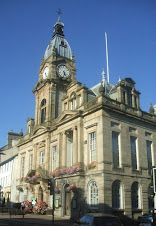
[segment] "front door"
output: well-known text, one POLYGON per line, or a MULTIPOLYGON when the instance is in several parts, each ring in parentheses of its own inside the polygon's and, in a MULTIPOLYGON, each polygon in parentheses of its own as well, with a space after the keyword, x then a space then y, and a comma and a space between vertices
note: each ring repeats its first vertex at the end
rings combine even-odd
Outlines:
POLYGON ((71 192, 66 192, 65 197, 65 214, 66 216, 70 216, 71 214, 71 192))

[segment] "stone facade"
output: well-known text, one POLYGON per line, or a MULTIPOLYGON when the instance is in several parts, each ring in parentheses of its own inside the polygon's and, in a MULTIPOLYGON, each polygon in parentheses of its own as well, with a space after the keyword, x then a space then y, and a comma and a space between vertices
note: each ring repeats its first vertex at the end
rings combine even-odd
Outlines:
POLYGON ((77 217, 81 211, 84 213, 88 211, 103 212, 107 212, 136 218, 138 214, 146 213, 151 207, 149 203, 148 189, 151 181, 150 167, 155 165, 156 158, 155 154, 156 144, 156 114, 144 112, 140 109, 139 92, 135 88, 135 82, 130 78, 123 79, 114 86, 105 81, 90 89, 76 81, 76 72, 74 56, 64 57, 63 54, 69 46, 65 45, 66 41, 63 32, 63 25, 59 20, 55 25, 55 32, 53 38, 48 47, 53 49, 49 56, 46 49, 46 59, 42 60, 39 73, 39 79, 33 91, 36 97, 35 119, 28 119, 27 124, 27 132, 25 136, 21 138, 18 144, 19 151, 18 160, 19 169, 17 173, 17 191, 16 193, 17 201, 30 200, 34 198, 45 201, 50 206, 52 206, 52 196, 50 196, 48 188, 48 179, 53 176, 55 180, 55 214, 61 216, 69 215, 77 217), (61 43, 54 44, 54 40, 61 43), (59 45, 61 50, 57 49, 59 45))
POLYGON ((0 201, 3 195, 3 198, 4 196, 7 203, 11 200, 12 201, 16 201, 15 195, 16 193, 16 175, 17 171, 15 169, 14 171, 16 164, 16 160, 18 155, 18 151, 17 144, 19 140, 23 134, 22 132, 20 133, 8 132, 7 141, 7 145, 6 145, 0 149, 4 155, 1 155, 0 164, 0 184, 1 188, 0 201))

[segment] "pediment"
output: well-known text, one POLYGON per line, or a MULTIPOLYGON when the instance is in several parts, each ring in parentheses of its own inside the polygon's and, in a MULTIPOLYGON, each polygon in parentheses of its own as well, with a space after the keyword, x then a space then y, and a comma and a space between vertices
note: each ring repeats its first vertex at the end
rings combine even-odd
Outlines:
POLYGON ((70 111, 72 110, 67 110, 63 112, 62 113, 57 120, 56 123, 60 123, 64 121, 72 119, 73 117, 77 115, 79 111, 75 110, 70 111))
POLYGON ((42 126, 40 126, 34 129, 36 130, 33 131, 33 135, 37 135, 42 133, 46 131, 46 127, 42 126))

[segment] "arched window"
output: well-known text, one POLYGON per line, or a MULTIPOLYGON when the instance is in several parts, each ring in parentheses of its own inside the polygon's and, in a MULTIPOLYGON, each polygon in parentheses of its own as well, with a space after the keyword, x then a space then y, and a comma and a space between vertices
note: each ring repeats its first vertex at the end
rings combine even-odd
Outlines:
POLYGON ((123 190, 121 182, 119 180, 115 180, 112 185, 112 208, 121 209, 123 208, 123 190))
POLYGON ((154 203, 153 196, 154 194, 153 193, 152 184, 149 184, 148 189, 148 202, 149 210, 152 210, 154 207, 154 203))
POLYGON ((41 107, 40 105, 41 111, 41 123, 44 123, 46 119, 46 99, 43 99, 41 103, 41 107))
POLYGON ((96 207, 98 204, 98 187, 96 182, 95 181, 91 181, 89 184, 89 205, 92 207, 96 207))
POLYGON ((132 205, 132 209, 141 209, 141 194, 139 193, 141 193, 139 184, 137 183, 139 182, 134 182, 132 185, 131 189, 131 193, 132 205))

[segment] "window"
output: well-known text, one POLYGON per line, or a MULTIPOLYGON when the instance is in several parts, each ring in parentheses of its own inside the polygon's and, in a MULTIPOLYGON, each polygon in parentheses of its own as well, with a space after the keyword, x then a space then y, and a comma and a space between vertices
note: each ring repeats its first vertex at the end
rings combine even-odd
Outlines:
POLYGON ((44 157, 45 153, 46 152, 42 151, 40 153, 40 164, 43 164, 44 162, 44 157))
POLYGON ((90 159, 90 163, 94 161, 96 161, 96 134, 97 133, 93 132, 89 134, 89 145, 90 159))
POLYGON ((118 168, 119 166, 119 133, 118 132, 114 132, 113 130, 112 135, 112 146, 113 158, 113 162, 114 168, 118 168))
POLYGON ((139 182, 134 182, 132 185, 131 189, 131 193, 132 205, 132 209, 141 209, 141 198, 140 191, 140 187, 138 183, 139 182))
POLYGON ((53 146, 52 149, 52 171, 56 169, 56 164, 57 150, 57 146, 53 146))
POLYGON ((122 186, 120 181, 118 180, 117 180, 113 182, 112 187, 112 208, 120 209, 123 208, 123 205, 122 198, 123 200, 122 196, 123 198, 122 191, 122 186))
POLYGON ((82 99, 80 94, 79 96, 79 105, 80 107, 82 103, 82 99))
POLYGON ((21 177, 24 177, 24 173, 25 163, 25 157, 22 157, 21 160, 21 177))
POLYGON ((31 154, 29 158, 29 169, 32 170, 33 168, 33 154, 31 154))
POLYGON ((137 170, 137 156, 136 153, 137 155, 136 150, 136 142, 137 138, 133 136, 130 137, 131 149, 131 154, 132 166, 132 170, 137 170))
POLYGON ((71 110, 74 110, 74 101, 73 100, 69 103, 71 103, 71 110))
POLYGON ((96 207, 98 204, 98 187, 96 182, 95 181, 91 181, 93 182, 90 182, 89 187, 89 205, 92 207, 96 207))
POLYGON ((43 99, 41 103, 41 123, 44 123, 46 119, 46 99, 43 99))
POLYGON ((147 153, 148 167, 149 174, 151 174, 152 164, 152 156, 151 152, 152 142, 148 140, 146 140, 146 145, 147 153))
POLYGON ((138 97, 134 96, 134 107, 137 108, 137 98, 138 97))
POLYGON ((66 102, 64 105, 64 110, 68 110, 68 106, 66 102))

